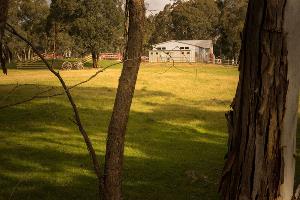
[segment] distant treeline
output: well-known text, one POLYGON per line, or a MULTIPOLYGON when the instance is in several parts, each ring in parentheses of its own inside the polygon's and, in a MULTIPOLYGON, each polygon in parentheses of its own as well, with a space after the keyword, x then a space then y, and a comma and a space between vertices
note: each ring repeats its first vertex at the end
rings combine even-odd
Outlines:
POLYGON ((165 6, 164 10, 155 15, 148 16, 147 21, 147 33, 146 44, 150 45, 172 39, 178 40, 197 39, 212 39, 215 43, 215 54, 217 57, 236 58, 238 57, 241 43, 241 33, 243 29, 247 8, 247 0, 194 0, 184 1, 178 0, 173 4, 169 4, 165 6))
MULTIPOLYGON (((26 1, 14 0, 10 0, 9 23, 15 27, 20 33, 28 38, 42 52, 54 52, 61 55, 72 52, 72 56, 79 56, 89 54, 93 54, 94 66, 97 67, 98 56, 100 52, 122 52, 124 41, 124 2, 121 0, 88 0, 84 1, 76 0, 52 0, 49 6, 48 0, 30 0, 26 1)), ((215 55, 229 58, 237 58, 239 53, 240 45, 240 33, 242 32, 247 6, 247 0, 242 0, 238 1, 234 0, 196 0, 182 1, 178 0, 173 3, 165 6, 164 10, 156 14, 150 14, 146 20, 145 54, 152 44, 174 39, 213 39, 215 42, 215 55)), ((32 51, 23 43, 14 39, 8 35, 7 41, 14 54, 14 59, 22 60, 31 59, 32 55, 32 51)))

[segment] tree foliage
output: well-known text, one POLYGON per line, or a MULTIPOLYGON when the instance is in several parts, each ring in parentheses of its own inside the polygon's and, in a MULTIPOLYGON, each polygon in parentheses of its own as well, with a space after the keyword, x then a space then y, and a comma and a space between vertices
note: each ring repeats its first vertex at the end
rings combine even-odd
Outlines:
POLYGON ((157 43, 173 39, 176 40, 199 39, 210 39, 214 40, 216 48, 215 54, 219 56, 224 56, 230 58, 237 58, 240 50, 241 41, 240 34, 243 29, 247 6, 247 0, 235 1, 237 0, 220 0, 216 1, 212 0, 192 0, 186 1, 178 0, 173 4, 169 4, 165 6, 164 10, 155 15, 150 15, 147 20, 151 20, 154 27, 148 28, 151 36, 149 37, 148 46, 157 43))
POLYGON ((219 8, 221 11, 219 27, 219 38, 217 42, 217 49, 220 50, 216 53, 221 56, 224 55, 228 57, 237 59, 239 54, 241 43, 241 37, 244 25, 247 9, 248 0, 242 0, 238 1, 234 0, 219 1, 219 8))
MULTIPOLYGON (((20 0, 10 0, 8 19, 8 23, 12 25, 19 33, 27 37, 30 42, 32 42, 40 51, 47 49, 48 41, 47 35, 45 33, 46 24, 47 16, 49 12, 49 6, 46 0, 28 0, 24 1, 20 0)), ((9 46, 12 50, 15 56, 20 59, 30 59, 31 55, 31 48, 27 47, 24 43, 11 37, 10 35, 6 35, 6 40, 9 46)))
POLYGON ((160 12, 156 15, 154 16, 150 16, 154 19, 152 19, 154 26, 152 30, 153 31, 152 34, 149 39, 149 43, 152 44, 158 43, 161 42, 172 39, 176 36, 175 35, 173 31, 173 25, 171 13, 172 11, 172 6, 169 4, 165 6, 164 10, 160 12))
POLYGON ((180 1, 174 4, 173 9, 171 13, 173 25, 174 32, 177 39, 199 39, 200 36, 202 40, 203 39, 213 39, 217 34, 216 28, 218 23, 219 10, 215 1, 211 0, 192 0, 185 2, 180 1))
POLYGON ((161 42, 166 40, 175 39, 181 40, 182 39, 212 39, 216 37, 217 33, 216 29, 218 24, 218 20, 220 12, 215 1, 211 0, 192 0, 188 1, 176 1, 173 5, 169 4, 165 6, 164 10, 157 14, 154 21, 155 27, 151 38, 150 43, 154 43, 161 42))
MULTIPOLYGON (((122 34, 122 9, 119 1, 107 0, 88 0, 84 1, 74 0, 54 0, 51 4, 49 23, 53 27, 56 23, 60 23, 64 28, 63 33, 66 29, 69 35, 72 37, 76 44, 76 48, 84 54, 88 52, 97 57, 101 51, 115 51, 120 48, 121 42, 120 42, 122 34)), ((96 67, 97 58, 94 62, 94 66, 96 67)))

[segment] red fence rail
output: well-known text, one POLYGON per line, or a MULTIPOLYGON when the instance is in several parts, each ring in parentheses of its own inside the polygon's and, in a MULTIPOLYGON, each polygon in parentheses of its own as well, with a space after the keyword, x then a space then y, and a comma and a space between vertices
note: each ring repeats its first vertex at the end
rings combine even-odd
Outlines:
POLYGON ((101 53, 100 55, 100 59, 103 60, 122 60, 123 58, 122 54, 120 53, 101 53))

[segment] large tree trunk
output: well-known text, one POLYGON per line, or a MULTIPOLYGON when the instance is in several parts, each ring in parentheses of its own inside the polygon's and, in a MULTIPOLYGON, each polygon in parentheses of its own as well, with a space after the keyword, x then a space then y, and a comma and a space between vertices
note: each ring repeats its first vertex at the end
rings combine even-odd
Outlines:
POLYGON ((235 98, 232 104, 233 110, 227 113, 229 134, 228 149, 228 157, 224 167, 223 174, 220 186, 221 199, 228 200, 291 200, 293 195, 295 160, 296 131, 300 74, 300 68, 297 62, 300 49, 299 26, 300 3, 296 0, 250 0, 244 32, 240 64, 240 78, 235 98))
POLYGON ((5 26, 7 20, 8 8, 9 1, 7 0, 0 0, 0 56, 1 60, 0 64, 4 74, 8 73, 5 67, 5 61, 2 57, 1 55, 3 50, 3 41, 5 26))
POLYGON ((124 65, 120 79, 115 102, 113 112, 108 131, 108 136, 106 149, 105 166, 104 178, 105 192, 105 200, 118 200, 122 199, 122 172, 125 135, 129 114, 136 83, 138 73, 141 60, 141 56, 143 44, 145 12, 144 0, 128 0, 129 18, 128 40, 126 50, 124 57, 124 65))

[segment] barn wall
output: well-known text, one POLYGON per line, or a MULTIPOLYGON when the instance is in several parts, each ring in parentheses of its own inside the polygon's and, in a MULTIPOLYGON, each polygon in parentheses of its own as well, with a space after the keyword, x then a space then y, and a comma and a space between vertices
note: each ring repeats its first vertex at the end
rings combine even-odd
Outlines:
POLYGON ((154 46, 154 48, 165 47, 166 47, 166 50, 180 50, 180 47, 189 47, 191 51, 192 50, 195 50, 195 46, 186 44, 184 44, 177 42, 173 41, 175 42, 168 42, 162 43, 158 45, 154 46))
POLYGON ((164 51, 152 50, 154 51, 149 51, 149 62, 174 62, 195 62, 195 52, 189 51, 164 51), (165 53, 170 53, 168 54, 165 53))
POLYGON ((212 46, 210 50, 197 47, 193 45, 185 44, 178 42, 174 41, 170 41, 168 42, 162 43, 155 45, 154 46, 153 51, 149 51, 149 62, 173 62, 171 61, 178 62, 207 62, 209 59, 209 55, 210 51, 214 51, 212 46), (186 51, 188 50, 180 50, 180 47, 189 47, 189 55, 186 51), (159 48, 165 48, 165 50, 156 50, 159 48), (169 52, 169 56, 165 53, 169 52), (181 53, 184 52, 184 54, 181 53))

